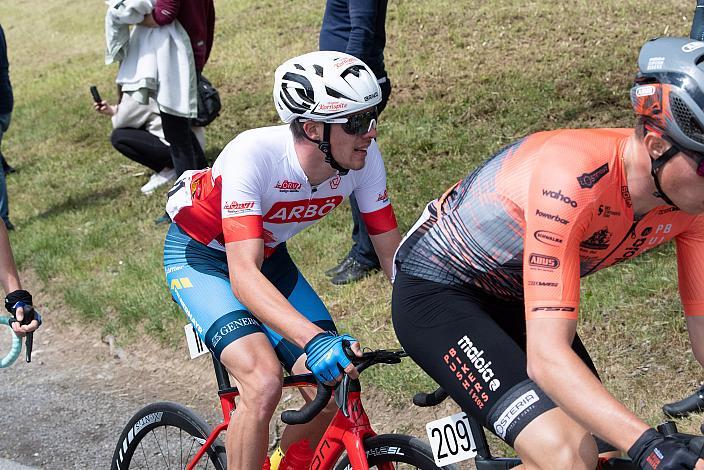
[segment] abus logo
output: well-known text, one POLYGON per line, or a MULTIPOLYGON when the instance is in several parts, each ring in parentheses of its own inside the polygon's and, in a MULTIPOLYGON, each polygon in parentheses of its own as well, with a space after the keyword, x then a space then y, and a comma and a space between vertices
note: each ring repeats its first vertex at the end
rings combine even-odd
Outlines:
POLYGON ((550 246, 557 246, 562 244, 563 240, 561 236, 549 231, 542 230, 534 232, 534 238, 542 243, 546 244, 550 246))
POLYGON ((560 263, 558 259, 554 257, 540 254, 536 253, 531 253, 529 256, 529 263, 531 266, 543 268, 554 269, 559 267, 560 263))
POLYGON ((232 211, 235 210, 243 210, 252 209, 254 206, 254 201, 249 201, 240 203, 236 201, 232 201, 230 202, 226 202, 223 207, 226 210, 232 211))
POLYGON ((578 207, 577 202, 573 200, 569 197, 562 194, 561 190, 555 191, 543 189, 542 192, 543 196, 546 196, 560 201, 570 205, 574 208, 578 207))
POLYGON ((484 350, 478 349, 467 335, 464 335, 458 342, 458 346, 464 351, 468 358, 489 388, 492 391, 496 391, 501 385, 498 379, 494 378, 494 373, 490 366, 493 363, 482 357, 484 354, 484 350))
POLYGON ((321 218, 338 206, 343 200, 343 196, 331 196, 333 197, 296 201, 280 201, 274 204, 264 217, 262 221, 277 224, 292 223, 294 222, 299 223, 313 221, 321 218))
POLYGON ((635 95, 638 97, 643 97, 655 95, 656 89, 653 85, 644 85, 644 86, 637 87, 635 91, 635 95))
POLYGON ((295 192, 299 191, 301 187, 301 183, 296 182, 292 182, 285 179, 283 182, 279 182, 274 186, 282 192, 295 192))
POLYGON ((569 223, 569 221, 560 217, 560 216, 547 213, 541 211, 541 210, 537 209, 536 211, 536 215, 545 218, 558 222, 564 225, 569 223))

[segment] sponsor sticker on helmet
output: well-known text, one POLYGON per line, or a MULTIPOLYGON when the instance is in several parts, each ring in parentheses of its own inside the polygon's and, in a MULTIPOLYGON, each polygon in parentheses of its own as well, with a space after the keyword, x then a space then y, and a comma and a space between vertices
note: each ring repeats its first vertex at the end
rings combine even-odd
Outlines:
POLYGON ((665 60, 665 57, 651 57, 648 61, 646 69, 648 71, 655 70, 659 70, 663 68, 665 60))
POLYGON ((636 97, 643 97, 655 95, 656 89, 653 85, 644 85, 636 88, 635 93, 636 97))
POLYGON ((687 53, 692 52, 703 47, 704 47, 704 42, 698 41, 693 41, 695 42, 690 42, 686 44, 681 48, 683 52, 687 53))

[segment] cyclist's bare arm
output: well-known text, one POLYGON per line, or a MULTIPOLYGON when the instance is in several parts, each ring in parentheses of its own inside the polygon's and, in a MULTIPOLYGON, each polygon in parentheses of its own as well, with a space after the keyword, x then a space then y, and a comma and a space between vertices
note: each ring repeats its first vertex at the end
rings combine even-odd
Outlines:
POLYGON ((593 432, 618 448, 627 451, 649 426, 630 411, 610 394, 571 348, 576 329, 576 320, 557 318, 537 318, 527 320, 527 366, 529 375, 558 405, 564 411, 589 431, 593 432))
POLYGON ((6 293, 9 293, 22 288, 21 284, 12 252, 7 231, 4 224, 0 224, 0 283, 6 293))
POLYGON ((375 235, 369 235, 381 265, 381 266, 388 279, 391 279, 393 263, 393 258, 401 239, 398 229, 394 229, 387 232, 375 235))
POLYGON ((261 321, 265 323, 287 339, 300 347, 304 347, 308 341, 322 330, 299 313, 260 271, 264 257, 264 241, 258 238, 225 243, 231 286, 236 297, 261 321))

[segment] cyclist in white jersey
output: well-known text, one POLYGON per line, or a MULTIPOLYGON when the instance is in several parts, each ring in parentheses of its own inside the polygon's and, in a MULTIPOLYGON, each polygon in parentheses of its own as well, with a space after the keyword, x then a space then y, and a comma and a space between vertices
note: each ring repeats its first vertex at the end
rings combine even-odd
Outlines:
MULTIPOLYGON (((174 221, 166 237, 164 253, 165 271, 173 298, 179 303, 205 344, 235 378, 242 397, 232 417, 226 443, 229 468, 261 468, 266 456, 268 424, 281 395, 282 376, 281 365, 294 374, 312 371, 322 382, 340 381, 343 371, 354 379, 358 373, 342 351, 346 341, 358 355, 362 352, 357 341, 349 335, 338 335, 328 311, 287 254, 285 241, 324 216, 354 191, 385 273, 390 277, 393 255, 401 239, 387 193, 384 165, 376 141, 376 107, 382 96, 372 71, 361 61, 344 53, 319 51, 294 58, 281 65, 275 73, 274 101, 281 120, 290 125, 253 129, 241 134, 228 144, 211 169, 185 172, 169 193, 167 211, 174 221)), ((310 424, 286 428, 280 444, 284 452, 290 444, 304 438, 315 445, 333 414, 324 412, 310 424)))

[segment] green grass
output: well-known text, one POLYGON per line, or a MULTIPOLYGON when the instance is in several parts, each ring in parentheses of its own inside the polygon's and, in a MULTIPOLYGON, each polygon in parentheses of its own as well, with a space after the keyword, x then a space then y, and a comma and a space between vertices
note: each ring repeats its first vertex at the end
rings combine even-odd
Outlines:
MULTIPOLYGON (((535 130, 569 127, 612 127, 633 125, 628 95, 639 47, 647 38, 663 34, 688 34, 692 2, 616 0, 598 2, 582 0, 558 4, 548 0, 499 2, 495 1, 397 0, 390 2, 387 21, 387 68, 395 89, 382 119, 379 140, 389 172, 389 185, 402 230, 408 229, 424 205, 503 145, 535 130)), ((164 193, 146 199, 138 191, 147 178, 144 169, 120 156, 109 144, 110 122, 93 112, 88 87, 96 83, 106 99, 113 101, 115 66, 103 66, 103 3, 79 0, 70 7, 56 0, 45 0, 39 8, 31 1, 2 0, 0 13, 7 35, 16 103, 12 125, 3 142, 3 152, 21 172, 9 178, 12 217, 19 229, 11 236, 19 264, 37 272, 51 296, 60 297, 80 321, 89 321, 127 343, 146 333, 172 345, 181 345, 181 326, 186 320, 170 300, 160 261, 165 228, 152 225, 163 209, 164 193)), ((657 422, 659 404, 691 390, 702 375, 688 348, 677 294, 673 249, 667 246, 630 263, 595 274, 584 281, 581 333, 610 389, 645 418, 657 422)), ((275 124, 278 119, 270 100, 274 69, 284 59, 316 48, 324 0, 306 2, 218 0, 215 46, 205 73, 222 93, 223 114, 208 130, 207 151, 212 160, 227 142, 246 128, 275 124)), ((389 319, 390 288, 380 275, 340 289, 330 285, 321 273, 349 248, 350 211, 345 207, 290 242, 291 253, 345 330, 352 331, 371 347, 396 345, 389 319)), ((367 376, 396 400, 433 384, 408 362, 402 366, 385 368, 367 376)))

